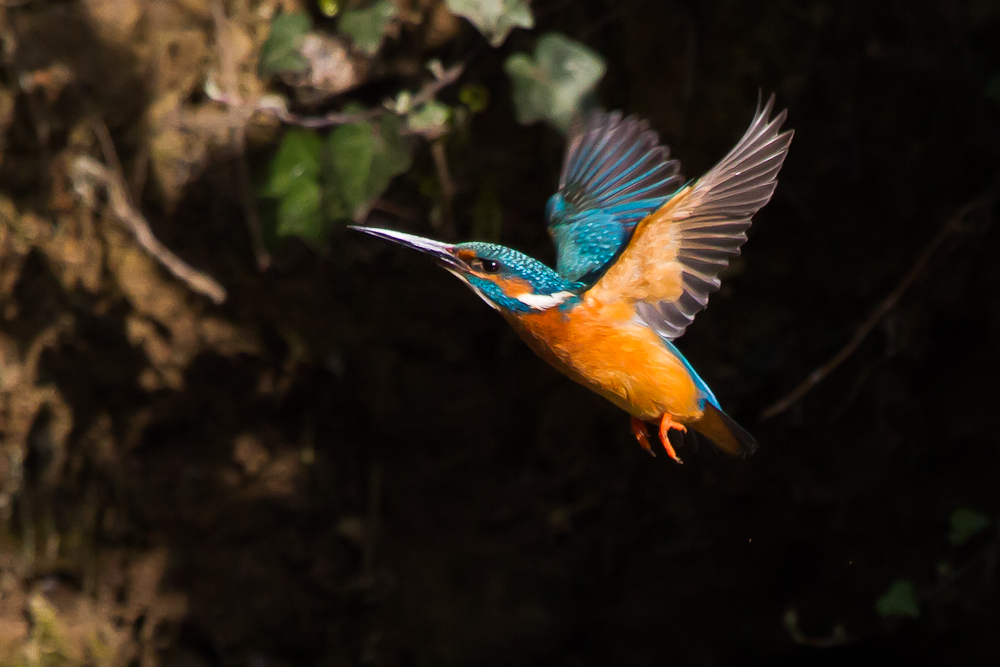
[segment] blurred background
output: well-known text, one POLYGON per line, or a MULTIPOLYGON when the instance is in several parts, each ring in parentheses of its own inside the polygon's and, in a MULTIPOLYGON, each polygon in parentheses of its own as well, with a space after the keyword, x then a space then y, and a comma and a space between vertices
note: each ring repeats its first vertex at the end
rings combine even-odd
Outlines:
POLYGON ((1000 452, 997 378, 1000 373, 1000 231, 993 222, 1000 166, 1000 6, 990 0, 860 3, 710 0, 3 0, 0 14, 0 664, 129 666, 718 665, 838 664, 862 659, 984 665, 999 660, 1000 452), (476 296, 429 261, 346 230, 351 220, 439 238, 494 240, 552 262, 542 214, 558 183, 564 128, 577 110, 592 103, 646 117, 692 179, 720 160, 747 128, 760 92, 774 92, 796 134, 778 186, 709 306, 678 343, 730 413, 757 436, 761 451, 746 461, 683 448, 684 466, 645 454, 630 435, 627 415, 547 367, 476 296), (830 370, 809 392, 770 409, 817 369, 830 370))

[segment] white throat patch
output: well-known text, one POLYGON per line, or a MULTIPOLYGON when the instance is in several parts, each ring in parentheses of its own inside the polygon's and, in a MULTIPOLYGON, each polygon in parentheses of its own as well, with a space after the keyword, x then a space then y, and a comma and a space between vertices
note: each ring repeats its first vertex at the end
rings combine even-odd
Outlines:
POLYGON ((569 291, 561 291, 549 295, 541 294, 524 293, 517 296, 517 300, 525 304, 534 310, 542 311, 561 304, 574 295, 569 291))

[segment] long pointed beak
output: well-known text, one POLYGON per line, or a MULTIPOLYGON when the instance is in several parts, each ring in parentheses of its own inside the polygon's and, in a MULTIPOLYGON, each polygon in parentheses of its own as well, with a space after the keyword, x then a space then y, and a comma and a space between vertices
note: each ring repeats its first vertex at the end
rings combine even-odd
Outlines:
POLYGON ((465 264, 455 256, 455 246, 410 234, 388 229, 357 226, 349 226, 349 228, 410 248, 417 250, 432 257, 445 267, 456 270, 467 270, 465 264))

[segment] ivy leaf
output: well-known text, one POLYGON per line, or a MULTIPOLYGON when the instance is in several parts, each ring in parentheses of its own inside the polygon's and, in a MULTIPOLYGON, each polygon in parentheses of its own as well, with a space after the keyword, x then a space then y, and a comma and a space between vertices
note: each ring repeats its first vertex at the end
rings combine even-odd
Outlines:
POLYGON ((401 134, 402 121, 396 115, 386 114, 377 122, 362 122, 340 126, 330 133, 326 146, 328 161, 325 177, 328 190, 327 215, 332 218, 362 220, 373 203, 388 186, 393 177, 409 169, 411 162, 410 146, 401 134))
POLYGON ((321 208, 322 194, 319 184, 314 178, 297 178, 279 201, 277 211, 277 226, 275 232, 277 236, 296 235, 315 246, 324 241, 328 230, 324 224, 321 208))
POLYGON ((267 179, 259 194, 275 203, 265 206, 266 211, 273 211, 272 228, 267 231, 277 237, 294 235, 317 247, 324 241, 329 229, 322 213, 322 190, 319 183, 323 142, 315 131, 301 129, 290 129, 284 136, 276 154, 270 164, 267 179))
POLYGON ((407 116, 406 126, 410 132, 423 135, 428 138, 435 138, 444 134, 447 130, 447 125, 451 115, 451 110, 449 106, 436 100, 432 100, 418 108, 407 116))
POLYGON ((894 581, 888 591, 876 601, 876 611, 882 618, 899 617, 920 618, 919 604, 917 599, 916 588, 912 581, 904 579, 894 581))
POLYGON ((320 154, 322 147, 322 141, 315 132, 302 129, 290 129, 284 136, 277 152, 270 164, 270 171, 261 195, 267 197, 281 197, 288 193, 296 181, 303 178, 315 180, 320 172, 320 154))
POLYGON ((378 51, 383 41, 386 29, 399 12, 393 0, 379 0, 367 8, 344 11, 339 24, 339 31, 349 36, 357 49, 369 56, 374 56, 378 51))
POLYGON ((990 517, 969 508, 961 508, 954 511, 950 518, 950 531, 948 539, 953 546, 960 546, 979 533, 986 529, 991 524, 990 517))
POLYGON ((332 217, 353 217, 355 208, 359 207, 364 201, 375 152, 374 132, 370 123, 364 122, 337 127, 328 137, 327 148, 330 155, 331 169, 328 175, 328 190, 331 197, 331 204, 328 210, 332 217))
POLYGON ((567 130, 583 99, 592 92, 606 71, 605 63, 598 54, 586 47, 558 33, 547 33, 539 39, 534 58, 522 52, 511 55, 503 67, 512 80, 515 112, 518 122, 528 124, 541 120, 548 121, 563 131, 567 130))
POLYGON ((534 18, 530 7, 525 0, 447 0, 447 7, 452 13, 467 19, 485 36, 493 47, 501 46, 513 28, 518 27, 529 29, 534 27, 534 18))
POLYGON ((299 49, 305 36, 312 28, 312 21, 309 15, 304 13, 280 14, 272 21, 268 37, 261 49, 259 61, 259 73, 266 77, 286 72, 303 73, 309 69, 309 63, 301 54, 299 49))

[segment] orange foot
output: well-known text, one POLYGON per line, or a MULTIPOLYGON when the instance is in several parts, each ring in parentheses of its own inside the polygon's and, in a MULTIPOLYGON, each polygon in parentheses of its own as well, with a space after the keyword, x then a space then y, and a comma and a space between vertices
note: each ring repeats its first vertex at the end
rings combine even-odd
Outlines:
POLYGON ((633 433, 641 446, 654 457, 656 456, 652 448, 648 438, 649 434, 644 422, 636 417, 631 417, 631 425, 633 433))
POLYGON ((669 440, 668 434, 671 429, 675 429, 683 432, 687 431, 686 427, 678 422, 674 421, 673 417, 670 414, 664 413, 661 418, 659 430, 659 438, 667 453, 671 458, 679 464, 684 463, 677 455, 669 440))

